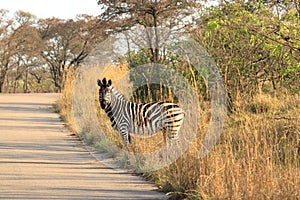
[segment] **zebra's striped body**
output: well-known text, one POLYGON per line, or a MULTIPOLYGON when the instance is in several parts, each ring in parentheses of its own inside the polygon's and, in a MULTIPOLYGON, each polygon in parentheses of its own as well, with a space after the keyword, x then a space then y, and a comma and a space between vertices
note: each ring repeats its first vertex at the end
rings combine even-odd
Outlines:
POLYGON ((172 140, 177 140, 179 131, 184 119, 184 112, 178 105, 173 103, 159 102, 141 104, 137 104, 126 100, 123 95, 111 86, 111 79, 107 83, 105 77, 102 82, 98 79, 98 84, 100 87, 99 94, 99 98, 100 104, 102 109, 104 109, 110 119, 113 128, 119 131, 123 140, 124 144, 128 145, 128 142, 131 142, 130 133, 132 133, 145 136, 154 134, 162 130, 164 133, 164 138, 166 143, 166 133, 168 133, 169 138, 172 140))

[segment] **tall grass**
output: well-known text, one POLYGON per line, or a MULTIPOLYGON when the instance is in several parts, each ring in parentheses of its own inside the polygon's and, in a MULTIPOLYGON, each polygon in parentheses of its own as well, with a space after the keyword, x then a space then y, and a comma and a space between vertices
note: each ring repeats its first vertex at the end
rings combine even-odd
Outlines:
MULTIPOLYGON (((198 158, 198 152, 201 146, 201 141, 207 130, 210 113, 209 109, 199 110, 201 117, 198 128, 197 139, 181 157, 169 166, 157 171, 143 174, 153 181, 164 191, 169 194, 171 199, 300 199, 300 94, 291 95, 287 92, 281 91, 274 94, 270 94, 261 92, 245 101, 241 99, 235 102, 237 109, 234 113, 228 115, 221 137, 211 153, 203 158, 198 158)), ((132 147, 132 151, 143 152, 152 151, 163 145, 160 134, 153 138, 143 139, 135 138, 132 147)), ((122 147, 119 133, 111 128, 110 122, 105 113, 96 106, 99 122, 102 129, 110 140, 120 147, 122 147)), ((65 88, 60 101, 60 108, 64 109, 66 113, 70 113, 70 101, 72 90, 72 84, 65 84, 71 86, 65 88)), ((109 68, 101 75, 111 79, 116 83, 126 72, 126 66, 122 68, 109 68)), ((144 162, 143 158, 128 161, 121 156, 111 153, 130 167, 139 167, 139 162, 144 162)), ((98 141, 90 142, 102 150, 113 151, 110 146, 98 141)), ((95 91, 95 101, 97 101, 97 91, 95 91)), ((100 139, 94 136, 94 140, 100 139)), ((68 83, 72 83, 71 78, 68 83)))
POLYGON ((72 113, 72 95, 74 86, 74 82, 77 74, 77 70, 70 70, 68 74, 67 75, 65 84, 64 89, 60 95, 56 103, 56 109, 59 113, 63 121, 65 121, 70 130, 76 133, 76 130, 74 121, 72 113))

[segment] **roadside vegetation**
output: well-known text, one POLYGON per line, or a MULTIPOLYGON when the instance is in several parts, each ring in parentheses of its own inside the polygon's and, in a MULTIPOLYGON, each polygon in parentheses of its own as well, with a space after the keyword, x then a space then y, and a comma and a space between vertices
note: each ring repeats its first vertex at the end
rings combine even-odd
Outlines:
MULTIPOLYGON (((149 180, 154 182, 174 199, 295 199, 299 197, 300 175, 300 132, 299 128, 300 98, 299 94, 292 94, 283 89, 275 94, 269 94, 265 92, 255 94, 251 99, 233 101, 235 105, 239 105, 234 111, 228 115, 222 135, 213 151, 206 158, 199 159, 198 154, 203 136, 206 132, 210 116, 209 110, 200 110, 202 116, 199 123, 198 140, 192 143, 188 151, 175 162, 166 168, 154 172, 142 174, 149 180)), ((104 140, 104 142, 97 133, 83 132, 78 134, 87 144, 95 147, 98 151, 107 152, 117 160, 121 166, 134 171, 139 171, 145 158, 128 159, 125 154, 118 154, 116 150, 104 140)), ((122 143, 118 132, 112 129, 109 120, 104 112, 99 108, 97 100, 97 91, 95 91, 95 107, 97 111, 100 125, 107 138, 117 146, 122 149, 122 143)), ((161 144, 163 136, 159 135, 147 141, 134 138, 132 149, 136 152, 151 152, 161 144)), ((61 110, 72 125, 72 112, 71 108, 72 88, 69 88, 62 93, 59 103, 65 109, 61 110)), ((102 76, 115 77, 116 81, 122 77, 126 71, 110 66, 102 76)))

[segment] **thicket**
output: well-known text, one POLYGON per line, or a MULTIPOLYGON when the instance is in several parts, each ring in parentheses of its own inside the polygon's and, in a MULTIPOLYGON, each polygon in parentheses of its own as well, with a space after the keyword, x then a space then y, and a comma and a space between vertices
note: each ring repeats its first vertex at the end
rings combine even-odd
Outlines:
POLYGON ((199 27, 196 31, 196 39, 205 48, 218 64, 222 73, 228 96, 228 101, 230 104, 230 109, 235 109, 233 103, 240 98, 248 98, 252 97, 259 92, 264 92, 270 94, 285 88, 292 94, 299 92, 300 88, 300 39, 300 15, 291 2, 286 1, 281 4, 272 2, 268 3, 263 1, 255 2, 250 1, 246 3, 233 3, 223 4, 218 7, 213 8, 203 15, 199 23, 199 27))

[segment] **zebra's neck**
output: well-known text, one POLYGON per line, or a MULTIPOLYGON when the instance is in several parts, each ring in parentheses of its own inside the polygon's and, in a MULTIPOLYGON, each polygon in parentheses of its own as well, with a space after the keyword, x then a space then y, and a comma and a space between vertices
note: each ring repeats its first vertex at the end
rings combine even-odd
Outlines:
POLYGON ((122 94, 117 91, 116 89, 112 88, 111 95, 111 101, 105 109, 106 114, 107 114, 110 119, 112 127, 116 129, 119 127, 122 120, 123 113, 124 109, 124 105, 125 106, 127 101, 122 94))
POLYGON ((122 94, 114 88, 112 88, 112 95, 111 93, 112 97, 112 102, 113 100, 116 101, 127 101, 125 98, 123 94, 122 94))
POLYGON ((112 112, 112 108, 118 107, 118 108, 124 103, 122 102, 127 102, 127 101, 123 95, 114 88, 112 88, 111 97, 111 102, 110 102, 108 107, 106 108, 106 112, 112 112))

